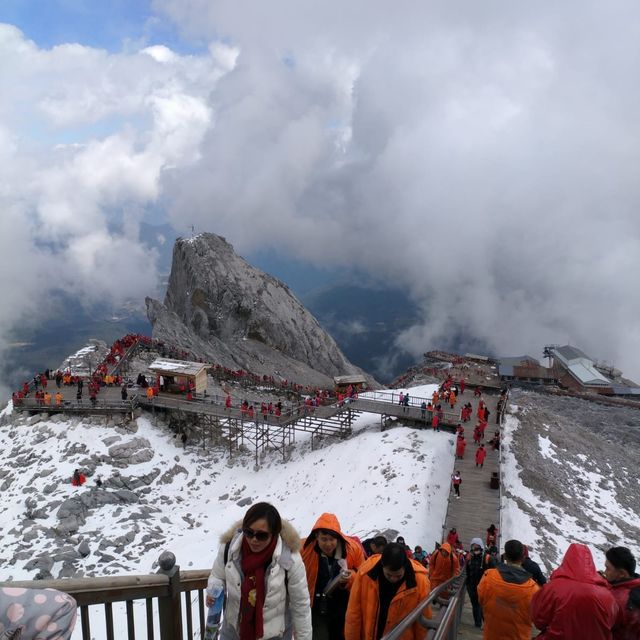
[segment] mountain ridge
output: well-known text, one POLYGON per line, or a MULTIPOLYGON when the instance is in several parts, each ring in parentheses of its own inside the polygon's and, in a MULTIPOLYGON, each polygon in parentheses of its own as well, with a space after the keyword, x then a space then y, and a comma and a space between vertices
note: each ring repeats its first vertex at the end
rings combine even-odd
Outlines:
POLYGON ((379 386, 375 379, 350 362, 318 321, 301 303, 286 284, 254 267, 236 253, 224 238, 210 233, 204 233, 192 238, 178 238, 175 242, 171 272, 163 304, 151 298, 146 299, 148 317, 152 325, 154 338, 167 341, 191 352, 204 359, 232 368, 242 368, 261 375, 277 376, 298 381, 302 384, 326 387, 332 385, 334 375, 364 374, 370 387, 379 386))

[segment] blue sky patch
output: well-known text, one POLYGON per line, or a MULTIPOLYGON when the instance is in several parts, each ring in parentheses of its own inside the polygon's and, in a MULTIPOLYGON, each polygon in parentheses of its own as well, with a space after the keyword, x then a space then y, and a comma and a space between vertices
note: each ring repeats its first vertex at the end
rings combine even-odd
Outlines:
POLYGON ((0 5, 0 21, 14 25, 20 29, 41 48, 49 48, 65 43, 76 43, 115 52, 157 44, 164 44, 181 54, 197 53, 206 47, 196 47, 182 40, 172 23, 152 10, 150 0, 110 0, 106 2, 94 0, 1 0, 0 5))

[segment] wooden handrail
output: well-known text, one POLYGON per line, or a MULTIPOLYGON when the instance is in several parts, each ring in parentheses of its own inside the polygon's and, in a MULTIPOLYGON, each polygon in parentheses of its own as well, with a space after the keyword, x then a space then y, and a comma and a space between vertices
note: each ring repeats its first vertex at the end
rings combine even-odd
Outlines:
POLYGON ((41 589, 52 588, 72 595, 76 600, 79 606, 120 602, 151 597, 164 597, 168 595, 169 579, 166 575, 160 574, 132 575, 131 576, 75 578, 28 581, 16 581, 0 583, 0 587, 15 587, 35 589, 41 589))
POLYGON ((160 571, 156 574, 58 579, 46 580, 1 582, 0 587, 18 587, 32 589, 55 589, 72 595, 80 609, 80 622, 83 640, 92 637, 89 606, 104 605, 105 619, 107 627, 107 637, 114 637, 114 620, 112 604, 124 602, 126 607, 128 638, 135 637, 133 601, 146 601, 147 617, 147 638, 153 638, 154 616, 160 630, 160 640, 177 640, 183 638, 182 613, 186 616, 187 632, 193 632, 192 598, 191 593, 197 592, 196 617, 201 634, 204 630, 206 612, 204 595, 210 571, 206 569, 180 571, 173 554, 165 552, 159 558, 160 571), (158 604, 156 617, 151 603, 155 598, 158 604), (185 593, 183 610, 181 602, 181 593, 185 593))

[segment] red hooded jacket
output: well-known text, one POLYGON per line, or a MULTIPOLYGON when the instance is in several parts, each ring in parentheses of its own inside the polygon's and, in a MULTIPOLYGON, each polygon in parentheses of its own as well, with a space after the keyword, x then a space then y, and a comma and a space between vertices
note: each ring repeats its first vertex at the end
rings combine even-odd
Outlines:
POLYGON ((569 547, 559 568, 552 573, 549 581, 534 596, 531 603, 531 617, 536 627, 543 632, 537 637, 546 640, 611 640, 613 636, 611 631, 618 618, 619 609, 608 583, 596 570, 589 547, 573 542, 569 547))

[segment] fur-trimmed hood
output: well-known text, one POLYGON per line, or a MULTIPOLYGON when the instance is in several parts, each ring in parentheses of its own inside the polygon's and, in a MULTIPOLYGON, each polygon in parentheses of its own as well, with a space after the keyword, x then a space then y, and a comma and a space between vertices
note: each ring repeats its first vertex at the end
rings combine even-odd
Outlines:
MULTIPOLYGON (((301 539, 299 534, 290 522, 282 518, 282 528, 280 536, 284 544, 293 552, 300 552, 301 548, 301 539)), ((220 540, 221 544, 226 545, 227 542, 231 541, 235 534, 241 531, 242 527, 242 520, 240 520, 235 523, 225 532, 221 535, 220 540)))

